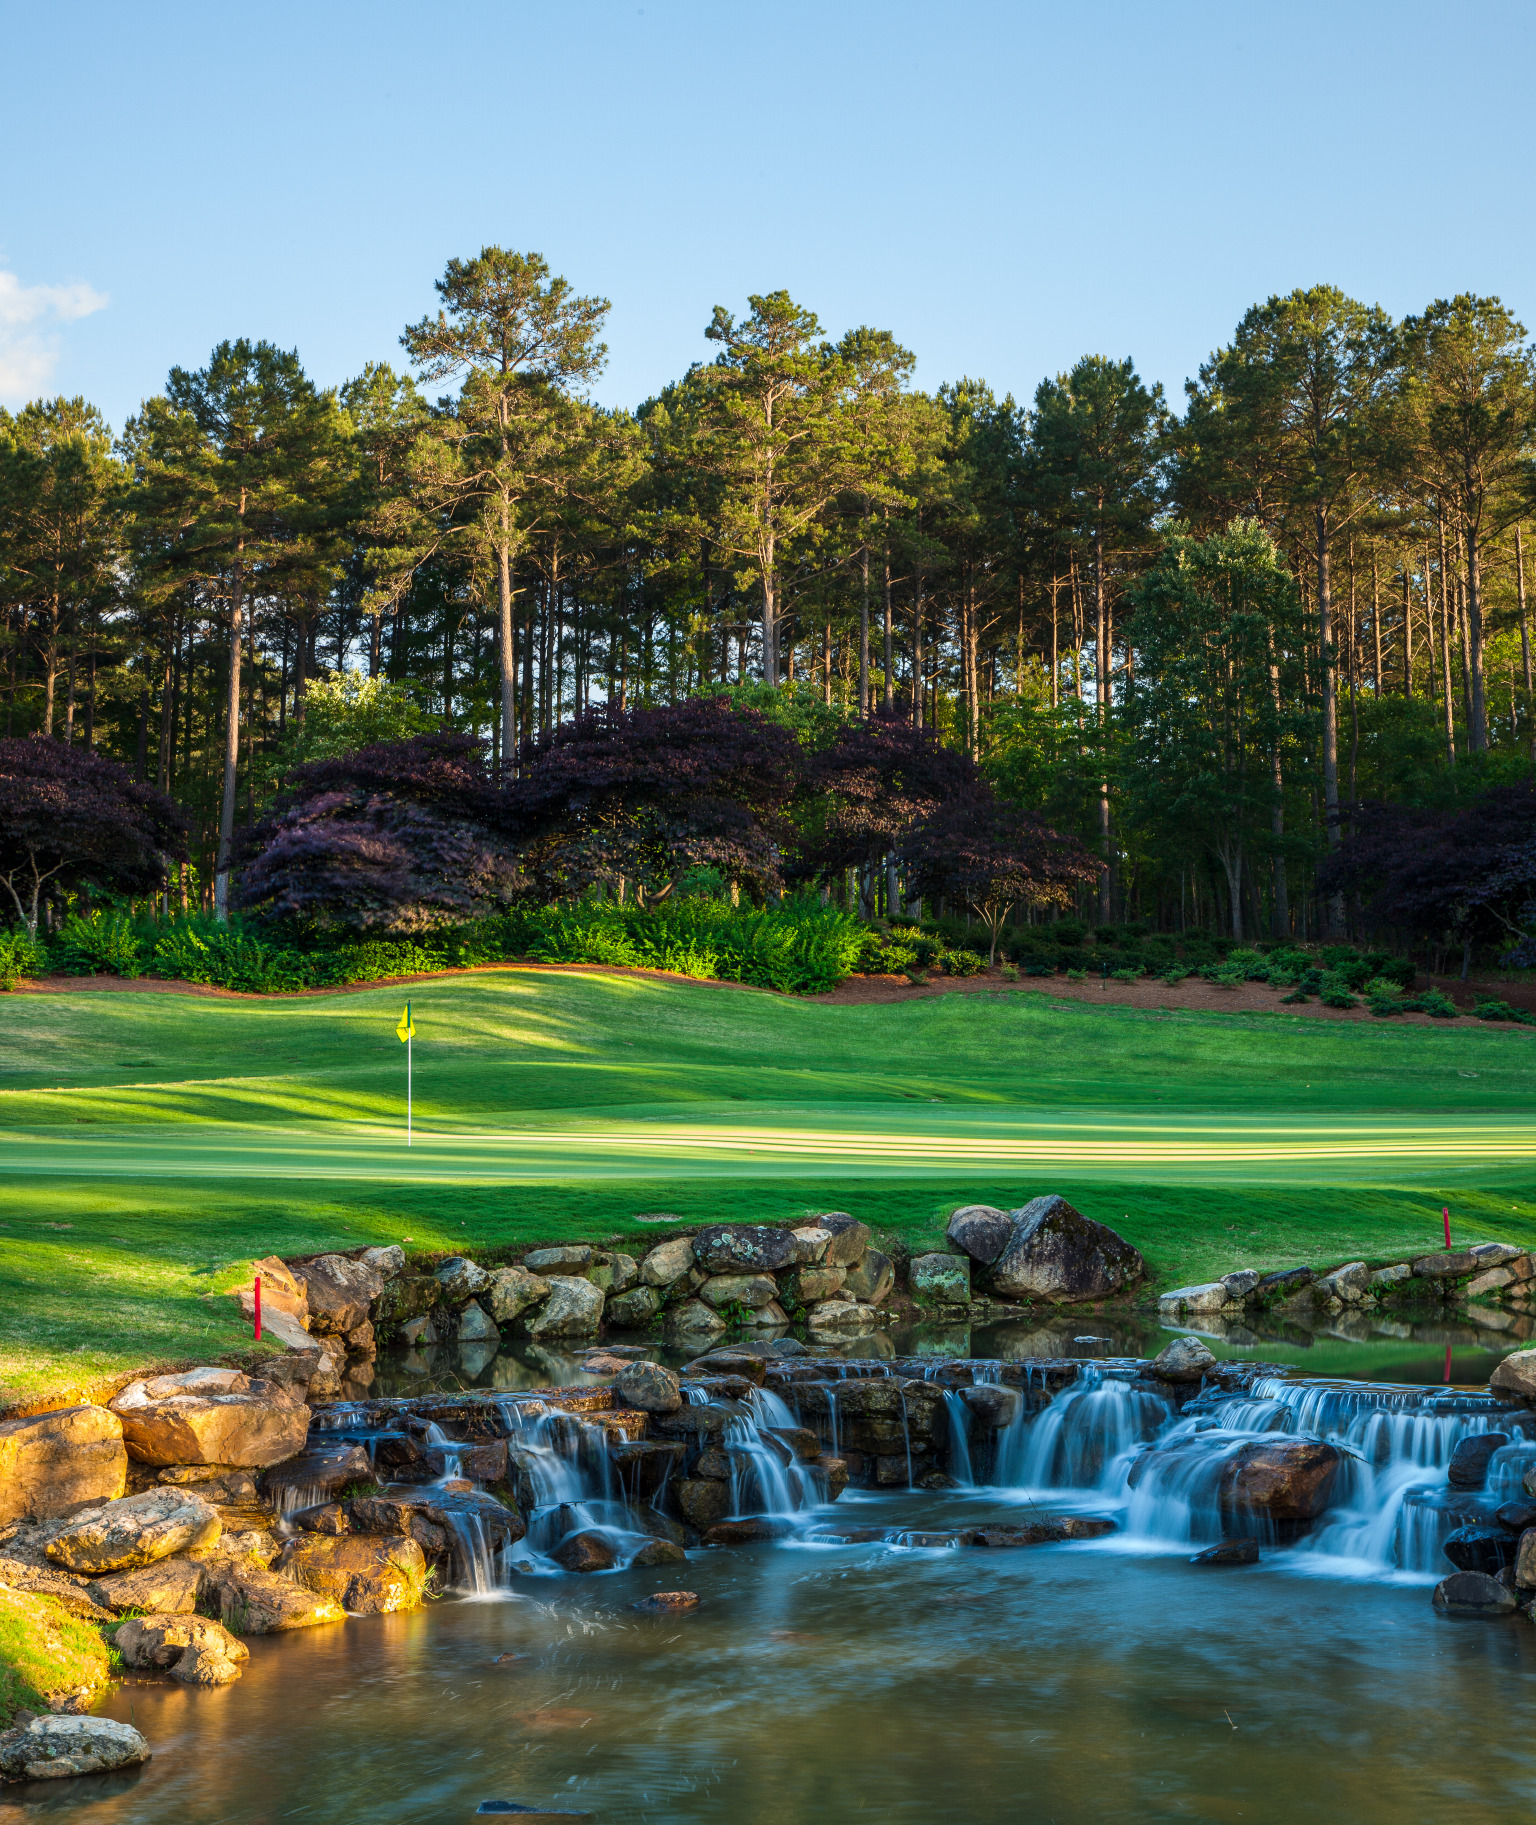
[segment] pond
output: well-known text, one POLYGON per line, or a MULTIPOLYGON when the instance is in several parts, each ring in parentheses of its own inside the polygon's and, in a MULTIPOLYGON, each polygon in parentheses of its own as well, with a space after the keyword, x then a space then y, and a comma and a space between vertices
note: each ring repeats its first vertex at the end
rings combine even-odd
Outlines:
MULTIPOLYGON (((147 1734, 156 1757, 139 1775, 23 1790, 18 1817, 80 1813, 93 1825, 270 1825, 304 1819, 447 1825, 495 1798, 589 1814, 609 1824, 776 1825, 793 1822, 977 1825, 1170 1821, 1527 1821, 1536 1807, 1536 1752, 1524 1679, 1536 1672, 1536 1629, 1524 1618, 1449 1621, 1430 1608, 1445 1532, 1518 1493, 1536 1458, 1536 1417, 1488 1401, 1477 1337, 1455 1349, 1458 1389, 1433 1376, 1440 1338, 1316 1339, 1313 1346, 1368 1351, 1398 1372, 1296 1373, 1277 1344, 1212 1347, 1283 1364, 1179 1409, 1115 1356, 1128 1338, 1100 1319, 1073 1322, 1083 1369, 1064 1391, 1032 1405, 976 1455, 976 1482, 946 1489, 849 1489, 837 1503, 798 1513, 790 1540, 692 1552, 684 1564, 574 1578, 526 1556, 483 1595, 252 1642, 244 1681, 211 1693, 146 1682, 121 1686, 105 1707, 147 1734), (1193 1550, 1222 1533, 1214 1480, 1237 1444, 1283 1433, 1335 1441, 1344 1458, 1330 1507, 1311 1530, 1270 1530, 1256 1566, 1191 1564, 1193 1550), (973 1525, 1091 1514, 1118 1522, 1107 1537, 1001 1551, 954 1543, 973 1525), (1502 1429, 1484 1492, 1448 1493, 1444 1467, 1458 1438, 1502 1429), (699 1594, 700 1607, 680 1616, 636 1614, 640 1596, 681 1586, 699 1594)), ((935 1374, 1032 1385, 1020 1337, 976 1334, 959 1366, 934 1349, 935 1374)), ((498 1372, 555 1381, 550 1365, 512 1358, 498 1372)), ((1133 1330, 1136 1356, 1167 1339, 1155 1326, 1133 1330)), ((897 1338, 909 1374, 923 1337, 897 1338)), ((422 1376, 386 1363, 379 1382, 422 1376)), ((576 1356, 552 1366, 579 1378, 576 1356)))

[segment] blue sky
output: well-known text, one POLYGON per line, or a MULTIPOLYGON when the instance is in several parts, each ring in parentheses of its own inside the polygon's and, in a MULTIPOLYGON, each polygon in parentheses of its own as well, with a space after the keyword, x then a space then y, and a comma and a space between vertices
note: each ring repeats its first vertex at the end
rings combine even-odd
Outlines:
POLYGON ((247 334, 295 347, 318 380, 338 384, 370 358, 400 361, 399 329, 428 308, 445 259, 491 242, 540 251, 579 288, 611 298, 610 363, 596 397, 632 405, 709 351, 701 335, 713 305, 785 286, 835 334, 861 321, 890 329, 917 353, 922 386, 970 373, 1021 396, 1086 352, 1131 357, 1173 395, 1255 299, 1325 279, 1399 314, 1461 289, 1501 295, 1526 321, 1536 320, 1530 102, 1536 11, 1527 4, 1039 5, 590 0, 534 6, 489 0, 356 4, 28 6, 0 0, 8 76, 0 139, 0 404, 48 392, 85 393, 119 426, 175 363, 198 366, 218 339, 247 334))

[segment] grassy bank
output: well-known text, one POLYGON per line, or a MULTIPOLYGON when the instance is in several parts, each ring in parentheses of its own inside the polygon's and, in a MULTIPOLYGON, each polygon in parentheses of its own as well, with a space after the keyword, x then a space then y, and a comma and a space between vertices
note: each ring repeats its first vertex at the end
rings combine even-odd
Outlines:
POLYGON ((251 1255, 410 1239, 418 1249, 482 1248, 566 1237, 654 1237, 638 1215, 669 1210, 685 1221, 768 1219, 839 1207, 912 1244, 937 1235, 949 1207, 973 1199, 1008 1206, 1055 1189, 1136 1241, 1166 1285, 1246 1262, 1260 1267, 1396 1256, 1435 1243, 1440 1203, 1451 1203, 1457 1238, 1536 1241, 1536 1161, 1527 1113, 1536 1084, 1536 1040, 1524 1032, 1331 1024, 1278 1015, 1174 1015, 1082 1006, 1020 991, 852 1009, 645 978, 505 970, 417 985, 416 1147, 404 1150, 400 990, 259 1002, 130 993, 13 997, 0 1044, 0 1382, 14 1400, 154 1361, 221 1353, 246 1339, 221 1293, 251 1255))

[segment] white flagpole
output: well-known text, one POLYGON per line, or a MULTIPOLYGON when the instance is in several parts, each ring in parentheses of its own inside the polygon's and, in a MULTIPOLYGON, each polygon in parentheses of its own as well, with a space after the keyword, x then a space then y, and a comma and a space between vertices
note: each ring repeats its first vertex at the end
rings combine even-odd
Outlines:
POLYGON ((407 1089, 407 1144, 409 1149, 412 1143, 412 1056, 413 1036, 408 1030, 407 1048, 408 1084, 407 1089))

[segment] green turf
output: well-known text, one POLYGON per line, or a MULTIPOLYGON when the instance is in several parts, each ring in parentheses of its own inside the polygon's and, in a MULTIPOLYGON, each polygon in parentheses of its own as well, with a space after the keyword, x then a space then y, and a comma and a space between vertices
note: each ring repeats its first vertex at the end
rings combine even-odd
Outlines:
POLYGON ((1483 1027, 1413 1028, 1264 1015, 1160 1014, 1084 1006, 1018 990, 849 1008, 649 978, 504 969, 414 985, 417 1144, 403 1148, 404 1052, 394 1035, 402 992, 249 1000, 90 992, 6 999, 0 1029, 0 1382, 14 1395, 88 1380, 124 1366, 228 1349, 242 1337, 220 1292, 252 1255, 404 1238, 427 1250, 568 1236, 655 1235, 634 1216, 663 1209, 686 1219, 779 1217, 817 1208, 849 1208, 892 1236, 934 1236, 957 1201, 1011 1204, 1056 1189, 1142 1246, 1163 1284, 1233 1267, 1384 1258, 1432 1245, 1442 1201, 1453 1204, 1457 1237, 1536 1240, 1536 1134, 1526 1116, 1536 1079, 1536 1034, 1483 1027))

